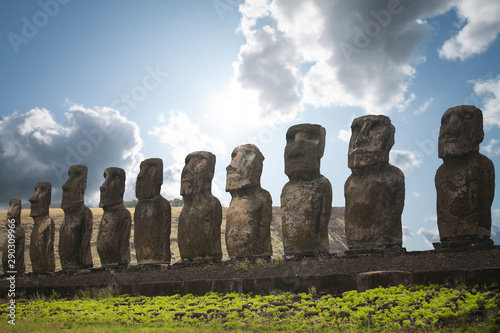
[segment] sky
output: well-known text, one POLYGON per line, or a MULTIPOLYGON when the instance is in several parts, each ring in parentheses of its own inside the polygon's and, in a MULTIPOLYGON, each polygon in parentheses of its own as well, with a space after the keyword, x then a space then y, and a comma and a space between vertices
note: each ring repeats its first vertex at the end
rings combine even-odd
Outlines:
MULTIPOLYGON (((442 162, 437 155, 437 141, 441 117, 448 108, 464 104, 474 105, 483 110, 485 137, 479 151, 500 166, 500 2, 496 0, 399 0, 263 0, 117 1, 40 0, 36 1, 3 1, 0 5, 1 97, 0 102, 0 208, 7 208, 10 198, 21 198, 24 203, 33 195, 36 182, 49 181, 52 185, 52 202, 60 202, 69 165, 86 164, 89 169, 85 203, 97 207, 105 167, 125 168, 127 177, 125 200, 135 200, 135 183, 141 160, 160 157, 165 165, 162 195, 168 199, 180 198, 180 177, 186 155, 193 151, 204 150, 214 153, 217 159, 212 192, 227 207, 232 197, 225 190, 225 178, 232 151, 238 145, 249 143, 256 144, 265 157, 261 185, 271 193, 274 206, 279 206, 281 190, 288 180, 284 172, 285 133, 290 126, 302 123, 321 124, 326 130, 326 148, 321 163, 321 173, 331 181, 333 189, 333 206, 345 206, 344 183, 351 173, 346 164, 351 121, 366 114, 383 114, 389 116, 397 131, 389 162, 404 171, 406 191, 403 215, 404 245, 410 251, 432 249, 432 242, 438 241, 434 176, 442 162)), ((492 238, 500 245, 500 201, 498 193, 492 205, 492 238)))

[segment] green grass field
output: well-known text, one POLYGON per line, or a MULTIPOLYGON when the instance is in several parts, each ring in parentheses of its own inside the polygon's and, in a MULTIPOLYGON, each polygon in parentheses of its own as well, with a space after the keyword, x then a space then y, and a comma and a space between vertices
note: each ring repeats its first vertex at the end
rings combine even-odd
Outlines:
POLYGON ((308 293, 297 294, 287 293, 266 296, 234 293, 228 294, 209 293, 204 296, 180 295, 157 297, 134 297, 127 295, 115 296, 112 289, 86 291, 71 300, 59 299, 59 295, 54 294, 48 299, 37 297, 27 300, 19 300, 17 305, 15 326, 8 323, 9 318, 7 304, 0 305, 0 332, 57 332, 62 330, 70 332, 214 332, 234 331, 265 332, 287 331, 292 332, 382 332, 390 331, 415 332, 497 332, 500 304, 500 290, 494 288, 464 288, 450 289, 443 286, 428 286, 397 287, 372 289, 361 293, 350 291, 340 295, 316 296, 314 288, 308 293))

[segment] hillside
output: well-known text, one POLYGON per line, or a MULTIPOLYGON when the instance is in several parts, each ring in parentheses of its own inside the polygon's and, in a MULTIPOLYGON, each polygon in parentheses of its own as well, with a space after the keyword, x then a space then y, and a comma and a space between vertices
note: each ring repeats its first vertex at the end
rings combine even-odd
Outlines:
MULTIPOLYGON (((344 215, 344 207, 333 207, 332 214, 329 225, 330 253, 341 252, 347 249, 345 242, 344 215)), ((271 229, 273 252, 274 257, 283 255, 283 251, 281 227, 281 209, 278 207, 273 207, 273 219, 271 229)), ((33 227, 33 220, 29 215, 30 209, 22 209, 21 222, 26 232, 26 237, 25 260, 27 273, 31 271, 31 262, 29 256, 29 251, 30 237, 33 227)), ((172 263, 180 260, 179 250, 177 243, 178 217, 183 207, 172 207, 172 226, 171 241, 172 263)), ((92 208, 93 216, 93 220, 92 251, 94 267, 100 267, 100 261, 97 253, 96 246, 98 227, 104 211, 100 208, 92 208)), ((56 270, 61 270, 58 249, 59 229, 64 218, 64 213, 62 209, 54 209, 50 208, 50 215, 54 220, 56 228, 55 240, 56 270)), ((223 209, 222 236, 223 260, 227 260, 228 256, 226 250, 224 233, 225 229, 227 207, 223 209)), ((132 223, 131 240, 131 265, 137 264, 133 239, 134 227, 132 223)), ((1 242, 0 247, 2 251, 7 229, 3 224, 0 233, 1 242)), ((4 222, 7 210, 0 210, 0 216, 4 222)), ((128 208, 133 216, 135 208, 128 208)))

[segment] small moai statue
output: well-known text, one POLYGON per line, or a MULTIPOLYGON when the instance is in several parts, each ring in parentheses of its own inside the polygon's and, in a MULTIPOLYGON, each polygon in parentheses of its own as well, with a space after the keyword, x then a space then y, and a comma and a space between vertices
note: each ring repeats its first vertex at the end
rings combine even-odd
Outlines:
POLYGON ((290 259, 296 257, 325 255, 329 253, 329 242, 328 225, 332 208, 332 187, 330 181, 320 173, 320 160, 324 153, 326 132, 322 126, 313 124, 299 124, 289 128, 286 134, 287 143, 284 151, 285 167, 285 173, 289 178, 289 182, 283 187, 281 195, 282 227, 285 258, 290 259))
POLYGON ((405 191, 404 175, 402 171, 389 163, 389 153, 394 143, 394 137, 395 129, 388 117, 381 115, 369 115, 354 119, 351 126, 351 135, 348 154, 348 167, 353 171, 345 183, 344 194, 346 202, 345 211, 345 225, 347 244, 350 251, 360 252, 383 251, 397 252, 404 251, 402 247, 402 230, 401 215, 404 207, 405 191))
POLYGON ((59 245, 59 253, 62 269, 84 269, 93 267, 91 251, 91 245, 93 216, 92 211, 84 205, 84 194, 87 183, 87 174, 88 170, 86 165, 74 165, 69 168, 68 173, 69 176, 66 182, 62 187, 63 192, 62 196, 61 207, 64 211, 64 220, 60 228, 59 245))
POLYGON ((479 153, 479 145, 484 139, 482 110, 466 104, 448 109, 442 117, 438 143, 438 156, 443 160, 443 164, 438 168, 435 178, 435 183, 437 194, 437 220, 441 243, 434 243, 435 249, 448 248, 487 247, 493 246, 493 242, 490 238, 491 228, 491 207, 494 196, 495 182, 495 175, 494 166, 491 160, 479 153))
POLYGON ((55 233, 55 225, 53 220, 49 215, 49 208, 51 201, 51 184, 48 182, 41 182, 35 185, 35 194, 29 201, 31 204, 31 209, 30 216, 35 220, 30 239, 30 256, 33 273, 46 273, 55 271, 54 239, 55 233))
POLYGON ((16 272, 17 275, 21 275, 25 273, 25 260, 24 256, 25 250, 25 230, 21 225, 21 209, 22 207, 20 199, 11 199, 9 203, 9 208, 7 214, 6 226, 8 230, 3 249, 2 258, 2 263, 4 275, 8 272, 16 272))
POLYGON ((170 242, 171 226, 171 207, 169 201, 161 196, 160 192, 163 181, 163 163, 161 159, 157 158, 151 158, 141 162, 136 184, 136 196, 138 200, 134 215, 134 244, 136 251, 138 265, 158 264, 169 264, 171 260, 170 242))
POLYGON ((221 236, 222 208, 219 200, 211 194, 211 186, 214 173, 216 159, 215 155, 209 152, 201 151, 197 151, 187 155, 181 177, 181 194, 184 200, 184 206, 179 216, 178 231, 178 244, 182 261, 216 261, 222 259, 221 236))
POLYGON ((226 191, 231 193, 232 199, 227 212, 225 237, 228 255, 231 259, 244 258, 270 258, 272 254, 272 249, 270 229, 272 220, 272 198, 268 191, 261 188, 260 181, 264 157, 258 148, 252 144, 247 144, 236 147, 233 151, 231 156, 232 160, 227 169, 226 191))
POLYGON ((104 181, 100 188, 101 193, 99 206, 104 210, 101 222, 99 226, 97 241, 97 249, 100 259, 102 267, 108 268, 120 266, 127 266, 130 262, 130 245, 131 223, 131 213, 125 207, 123 201, 125 186, 126 175, 124 169, 112 167, 104 170, 104 181))

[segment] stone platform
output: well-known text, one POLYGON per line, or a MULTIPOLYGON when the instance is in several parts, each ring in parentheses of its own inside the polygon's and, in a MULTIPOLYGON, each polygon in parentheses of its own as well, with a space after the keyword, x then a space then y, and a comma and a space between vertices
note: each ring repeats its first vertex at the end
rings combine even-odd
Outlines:
MULTIPOLYGON (((18 297, 28 297, 36 294, 50 296, 54 291, 65 297, 72 297, 80 291, 113 287, 123 294, 154 296, 192 293, 196 295, 201 295, 211 291, 224 293, 231 292, 266 294, 273 292, 308 292, 314 287, 317 293, 337 294, 351 290, 364 290, 380 286, 423 284, 443 284, 453 287, 461 285, 490 285, 494 283, 500 284, 500 246, 495 246, 488 249, 476 249, 465 251, 416 251, 387 256, 379 255, 351 257, 341 256, 306 258, 291 261, 275 260, 269 261, 205 263, 197 265, 177 265, 147 267, 133 266, 128 268, 112 269, 95 268, 91 270, 75 271, 59 271, 54 273, 39 275, 30 273, 16 278, 16 293, 18 297)), ((4 274, 0 282, 0 293, 5 296, 9 288, 9 283, 4 274)))

